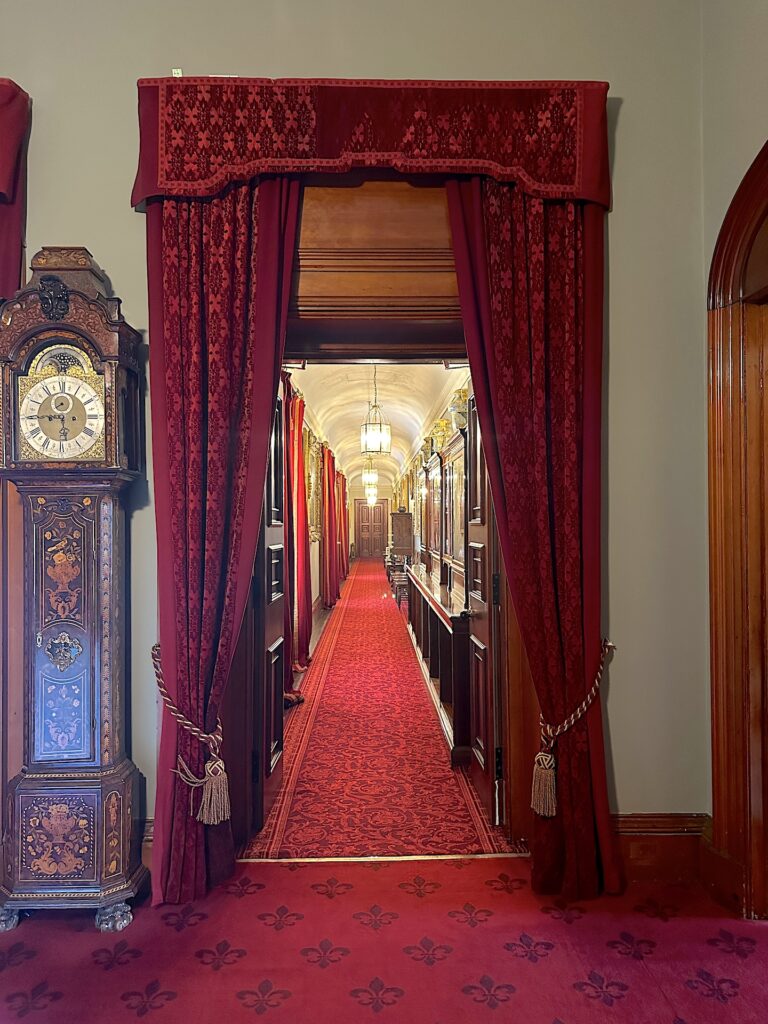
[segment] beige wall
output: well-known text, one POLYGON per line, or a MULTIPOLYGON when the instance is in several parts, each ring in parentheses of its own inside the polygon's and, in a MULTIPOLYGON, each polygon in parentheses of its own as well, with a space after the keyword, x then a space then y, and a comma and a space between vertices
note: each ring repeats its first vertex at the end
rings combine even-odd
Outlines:
POLYGON ((313 541, 310 546, 310 564, 311 586, 311 592, 313 604, 320 596, 321 591, 320 570, 320 541, 313 541))
POLYGON ((703 0, 703 124, 704 128, 703 199, 703 218, 705 271, 707 275, 718 232, 727 208, 744 174, 768 138, 768 117, 765 112, 768 101, 768 61, 765 56, 768 39, 768 4, 763 0, 703 0))
MULTIPOLYGON (((609 754, 616 804, 623 811, 705 811, 709 806, 705 431, 705 357, 703 339, 700 10, 695 0, 438 0, 373 2, 289 0, 163 0, 72 0, 64 4, 41 0, 36 5, 10 4, 4 10, 0 68, 29 91, 35 102, 31 144, 28 235, 30 254, 44 244, 86 244, 110 275, 131 323, 146 329, 144 218, 130 210, 129 197, 137 155, 136 80, 181 66, 187 74, 513 79, 580 78, 609 79, 614 205, 609 221, 606 501, 605 628, 618 646, 608 688, 609 754)), ((135 759, 153 787, 156 714, 149 650, 155 636, 155 552, 150 499, 140 497, 133 521, 133 711, 135 759)), ((753 39, 750 60, 765 61, 753 39)))

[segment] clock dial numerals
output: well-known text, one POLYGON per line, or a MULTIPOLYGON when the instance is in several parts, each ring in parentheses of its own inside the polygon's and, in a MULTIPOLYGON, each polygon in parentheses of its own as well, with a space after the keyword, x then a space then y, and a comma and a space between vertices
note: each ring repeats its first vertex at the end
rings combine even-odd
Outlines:
POLYGON ((100 395, 90 384, 75 377, 62 374, 48 378, 33 385, 22 401, 20 409, 20 423, 22 435, 32 448, 46 458, 54 460, 81 459, 104 433, 104 406, 100 395))

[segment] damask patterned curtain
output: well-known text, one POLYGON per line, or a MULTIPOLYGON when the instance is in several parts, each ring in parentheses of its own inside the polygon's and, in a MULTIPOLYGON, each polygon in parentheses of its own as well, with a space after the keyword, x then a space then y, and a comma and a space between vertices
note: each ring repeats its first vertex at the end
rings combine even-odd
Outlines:
POLYGON ((340 596, 338 545, 337 485, 334 453, 324 444, 323 450, 322 501, 321 570, 321 596, 323 607, 331 609, 340 596))
MULTIPOLYGON (((163 676, 171 701, 197 728, 215 734, 218 712, 249 590, 258 536, 271 432, 284 343, 290 275, 298 212, 299 184, 292 179, 272 178, 241 184, 210 200, 164 199, 148 207, 148 264, 150 303, 150 355, 155 499, 158 546, 159 626, 163 676)), ((206 748, 167 713, 163 719, 158 771, 153 852, 153 901, 187 902, 203 895, 207 887, 232 872, 234 857, 229 822, 205 827, 189 810, 197 795, 175 772, 180 756, 196 778, 203 777, 206 748)))
POLYGON ((336 477, 337 481, 336 497, 337 511, 338 563, 338 573, 339 581, 346 579, 349 571, 349 539, 346 477, 341 471, 337 471, 336 477))
MULTIPOLYGON (((477 177, 447 184, 462 315, 483 443, 505 569, 544 721, 557 726, 578 710, 601 666, 600 599, 600 450, 603 248, 603 210, 597 205, 533 198, 514 185, 477 177)), ((597 894, 603 885, 614 891, 620 886, 608 810, 600 699, 557 742, 557 815, 534 818, 533 883, 537 891, 583 897, 597 894)))

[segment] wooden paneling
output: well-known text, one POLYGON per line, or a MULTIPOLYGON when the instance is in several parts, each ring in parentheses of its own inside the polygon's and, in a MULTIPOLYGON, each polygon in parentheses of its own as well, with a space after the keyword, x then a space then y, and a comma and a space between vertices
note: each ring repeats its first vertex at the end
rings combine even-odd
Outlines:
POLYGON ((404 181, 370 181, 351 187, 328 187, 307 185, 304 189, 293 286, 289 314, 292 318, 394 318, 438 320, 460 319, 458 294, 445 188, 421 188, 404 181))
POLYGON ((627 882, 642 881, 689 882, 698 877, 702 838, 711 827, 711 819, 705 814, 617 814, 613 816, 614 830, 618 837, 618 848, 624 877, 627 882))
POLYGON ((445 189, 440 185, 416 186, 404 180, 346 180, 341 176, 333 185, 307 184, 304 189, 287 329, 286 350, 288 358, 340 358, 351 343, 358 358, 368 355, 367 348, 377 349, 380 358, 405 359, 459 356, 465 351, 445 189))
MULTIPOLYGON (((470 641, 470 714, 472 754, 482 774, 493 785, 493 738, 488 715, 488 710, 492 705, 490 690, 491 681, 488 669, 488 648, 472 635, 470 641)), ((485 800, 486 804, 491 804, 491 798, 489 793, 485 800)))
MULTIPOLYGON (((7 481, 0 481, 0 528, 2 532, 0 547, 0 617, 2 649, 0 653, 0 691, 2 702, 0 709, 0 793, 5 793, 7 782, 21 771, 23 760, 23 644, 24 632, 23 603, 17 596, 23 593, 23 508, 20 496, 14 485, 7 481)), ((4 819, 8 808, 4 799, 0 808, 0 835, 9 823, 4 819)))
POLYGON ((283 691, 286 672, 284 633, 285 613, 285 558, 283 513, 284 473, 284 445, 282 400, 279 396, 270 446, 270 457, 263 499, 263 516, 249 595, 220 711, 224 734, 223 756, 228 767, 230 782, 232 834, 238 849, 262 828, 271 806, 277 798, 282 781, 283 755, 283 691))
POLYGON ((702 841, 702 876, 718 899, 747 916, 768 916, 766 861, 768 857, 768 706, 766 695, 766 654, 768 647, 766 616, 768 465, 768 410, 764 389, 768 350, 768 308, 760 303, 768 294, 768 148, 766 144, 745 177, 730 206, 719 235, 710 272, 708 327, 709 345, 709 486, 713 805, 712 832, 702 841))
POLYGON ((516 615, 503 571, 499 565, 500 575, 499 586, 501 603, 502 641, 501 654, 502 664, 501 674, 505 684, 502 689, 502 707, 505 753, 505 769, 504 773, 506 813, 505 826, 508 834, 512 839, 528 838, 531 834, 533 813, 530 807, 533 763, 539 748, 539 729, 538 725, 539 707, 516 615))
POLYGON ((451 763, 455 766, 468 765, 471 759, 470 735, 469 676, 469 619, 463 609, 449 609, 442 603, 440 588, 434 589, 431 578, 421 564, 407 568, 409 631, 450 750, 451 763))

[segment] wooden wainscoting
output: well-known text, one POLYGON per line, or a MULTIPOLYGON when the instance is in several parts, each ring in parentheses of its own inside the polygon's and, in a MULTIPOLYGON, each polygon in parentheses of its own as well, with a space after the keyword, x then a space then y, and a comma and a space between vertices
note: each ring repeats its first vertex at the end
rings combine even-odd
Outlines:
POLYGON ((711 832, 711 817, 706 814, 638 814, 613 814, 614 824, 624 876, 627 882, 647 880, 672 882, 697 880, 700 875, 700 856, 703 836, 711 832))

